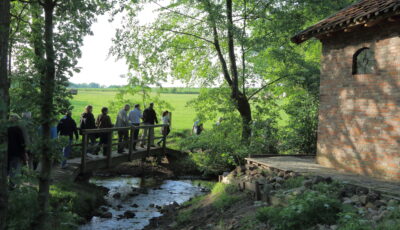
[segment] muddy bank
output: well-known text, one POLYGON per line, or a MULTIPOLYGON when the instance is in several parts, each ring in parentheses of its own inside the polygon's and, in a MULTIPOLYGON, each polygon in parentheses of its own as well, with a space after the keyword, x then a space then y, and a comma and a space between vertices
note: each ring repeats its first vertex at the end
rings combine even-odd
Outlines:
POLYGON ((178 151, 173 152, 175 153, 170 153, 167 157, 163 158, 161 164, 157 164, 153 158, 149 158, 145 161, 137 160, 130 162, 123 163, 116 167, 111 169, 99 171, 94 173, 94 175, 101 176, 108 176, 129 175, 133 177, 149 178, 150 177, 161 179, 193 179, 214 180, 218 177, 204 177, 197 167, 189 157, 187 153, 183 153, 178 151))

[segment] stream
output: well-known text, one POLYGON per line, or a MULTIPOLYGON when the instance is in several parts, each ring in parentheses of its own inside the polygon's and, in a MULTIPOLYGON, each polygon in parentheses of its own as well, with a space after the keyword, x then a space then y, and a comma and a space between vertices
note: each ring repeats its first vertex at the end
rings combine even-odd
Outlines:
POLYGON ((108 205, 100 208, 103 212, 107 212, 112 214, 112 218, 102 218, 98 216, 94 216, 87 224, 80 226, 79 230, 140 230, 149 224, 149 220, 162 215, 160 209, 166 205, 170 205, 174 203, 181 204, 189 200, 193 197, 200 195, 205 194, 205 189, 194 185, 191 180, 166 180, 159 183, 153 181, 149 182, 140 178, 130 177, 116 177, 112 178, 94 178, 90 180, 91 183, 110 189, 105 199, 108 205))

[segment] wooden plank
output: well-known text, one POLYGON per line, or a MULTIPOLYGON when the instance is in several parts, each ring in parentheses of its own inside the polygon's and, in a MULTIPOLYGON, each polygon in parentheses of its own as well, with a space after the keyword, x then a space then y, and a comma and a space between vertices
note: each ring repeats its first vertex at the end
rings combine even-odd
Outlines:
POLYGON ((88 140, 88 136, 89 135, 85 134, 83 136, 82 146, 81 159, 81 173, 83 174, 85 173, 86 165, 86 158, 87 148, 88 140))
MULTIPOLYGON (((150 155, 151 141, 150 128, 148 128, 148 132, 147 143, 147 156, 149 156, 150 155)), ((154 134, 154 129, 153 132, 154 134)))
POLYGON ((110 168, 112 163, 112 131, 108 134, 107 139, 107 150, 106 154, 107 158, 107 167, 110 168))
POLYGON ((129 143, 129 161, 132 161, 133 148, 134 144, 134 133, 136 129, 135 125, 134 127, 133 125, 130 130, 129 143))

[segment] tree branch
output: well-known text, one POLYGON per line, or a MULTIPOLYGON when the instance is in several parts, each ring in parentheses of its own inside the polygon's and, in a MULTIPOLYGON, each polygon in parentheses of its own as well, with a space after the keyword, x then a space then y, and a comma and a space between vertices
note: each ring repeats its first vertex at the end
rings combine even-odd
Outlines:
POLYGON ((150 1, 152 2, 160 7, 163 11, 164 9, 172 13, 174 13, 185 17, 186 18, 190 18, 190 19, 205 23, 207 22, 205 21, 192 16, 179 12, 163 6, 157 2, 153 0, 150 1))
POLYGON ((227 22, 228 45, 228 51, 230 63, 231 76, 233 84, 232 85, 232 93, 234 98, 237 98, 239 89, 238 84, 238 73, 237 68, 235 51, 234 42, 233 28, 232 7, 232 0, 226 0, 227 22))
POLYGON ((222 68, 224 77, 230 87, 231 85, 232 87, 233 83, 231 77, 229 73, 226 61, 222 53, 221 46, 220 47, 218 32, 215 23, 212 23, 212 27, 214 39, 214 46, 217 52, 218 57, 220 61, 222 68))
POLYGON ((247 1, 245 0, 243 1, 244 5, 244 12, 243 19, 244 17, 242 32, 243 30, 241 42, 242 62, 242 87, 243 95, 246 96, 246 85, 245 87, 246 80, 245 82, 246 71, 245 52, 244 41, 245 43, 247 20, 247 1))
POLYGON ((153 28, 151 29, 157 30, 171 32, 177 34, 185 35, 189 36, 202 40, 211 44, 214 44, 214 42, 212 41, 195 34, 189 33, 188 32, 172 30, 159 28, 153 28))
POLYGON ((283 76, 285 77, 281 77, 273 81, 268 83, 257 90, 252 94, 249 96, 248 100, 251 100, 254 96, 267 87, 285 78, 290 77, 288 76, 283 76))

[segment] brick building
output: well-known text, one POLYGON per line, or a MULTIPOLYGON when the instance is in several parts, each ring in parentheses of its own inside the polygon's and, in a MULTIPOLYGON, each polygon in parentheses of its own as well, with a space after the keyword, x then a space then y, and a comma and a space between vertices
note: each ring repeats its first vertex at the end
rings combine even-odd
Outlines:
POLYGON ((319 39, 323 44, 321 66, 319 120, 317 162, 322 165, 345 171, 391 180, 400 181, 400 0, 362 0, 357 3, 346 8, 334 15, 299 33, 292 38, 293 42, 299 44, 313 37, 319 39))

